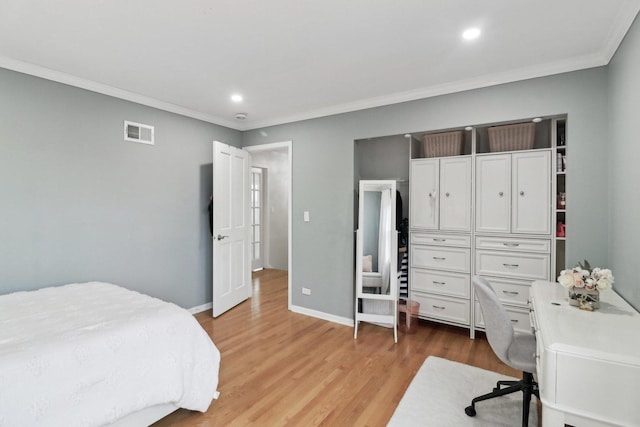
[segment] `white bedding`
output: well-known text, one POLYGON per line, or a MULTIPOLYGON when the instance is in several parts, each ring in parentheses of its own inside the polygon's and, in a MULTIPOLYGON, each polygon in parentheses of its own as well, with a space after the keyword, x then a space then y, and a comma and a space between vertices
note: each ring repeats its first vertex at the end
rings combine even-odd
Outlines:
POLYGON ((0 426, 88 426, 109 424, 130 413, 152 405, 168 403, 191 410, 206 411, 217 392, 220 353, 192 315, 178 306, 106 283, 93 282, 82 284, 74 284, 0 296, 0 426))

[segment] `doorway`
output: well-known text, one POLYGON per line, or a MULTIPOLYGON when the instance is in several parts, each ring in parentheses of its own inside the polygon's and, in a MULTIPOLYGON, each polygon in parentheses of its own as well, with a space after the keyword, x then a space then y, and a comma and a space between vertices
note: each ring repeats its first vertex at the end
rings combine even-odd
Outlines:
POLYGON ((284 270, 288 271, 288 308, 291 309, 291 295, 292 259, 291 255, 292 179, 292 145, 291 141, 246 147, 243 148, 251 154, 252 220, 252 270, 267 269, 284 270))

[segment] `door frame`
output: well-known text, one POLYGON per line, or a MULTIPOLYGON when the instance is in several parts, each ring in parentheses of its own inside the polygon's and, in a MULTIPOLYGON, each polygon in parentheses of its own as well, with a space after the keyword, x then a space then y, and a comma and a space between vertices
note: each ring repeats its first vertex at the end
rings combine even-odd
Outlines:
MULTIPOLYGON (((281 142, 271 143, 244 147, 242 148, 250 153, 265 151, 270 151, 276 149, 287 148, 288 160, 289 183, 288 188, 288 236, 287 249, 288 255, 287 259, 288 267, 288 309, 291 310, 292 304, 292 198, 293 178, 292 174, 293 170, 292 151, 292 141, 285 141, 281 142)), ((250 167, 253 167, 253 160, 251 159, 250 167)))

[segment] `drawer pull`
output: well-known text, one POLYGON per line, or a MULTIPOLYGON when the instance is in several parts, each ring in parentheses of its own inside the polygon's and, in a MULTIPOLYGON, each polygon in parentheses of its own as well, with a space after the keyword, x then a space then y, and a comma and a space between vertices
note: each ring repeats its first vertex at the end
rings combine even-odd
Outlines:
POLYGON ((443 261, 447 258, 443 257, 433 257, 434 260, 441 261, 443 261))
POLYGON ((502 292, 507 295, 515 296, 520 294, 518 293, 520 292, 514 291, 509 291, 503 290, 502 292))
POLYGON ((509 247, 517 247, 520 245, 517 243, 503 243, 504 246, 509 247))
POLYGON ((517 323, 520 321, 517 319, 511 319, 511 322, 513 323, 517 323))
POLYGON ((434 281, 432 281, 434 285, 435 284, 437 286, 442 286, 446 284, 446 282, 434 281))
POLYGON ((437 238, 433 238, 433 241, 440 242, 446 242, 447 239, 437 238))
POLYGON ((502 265, 508 268, 517 268, 520 266, 517 264, 507 264, 505 263, 502 265))
POLYGON ((433 308, 441 310, 443 310, 447 307, 441 306, 432 305, 433 308))

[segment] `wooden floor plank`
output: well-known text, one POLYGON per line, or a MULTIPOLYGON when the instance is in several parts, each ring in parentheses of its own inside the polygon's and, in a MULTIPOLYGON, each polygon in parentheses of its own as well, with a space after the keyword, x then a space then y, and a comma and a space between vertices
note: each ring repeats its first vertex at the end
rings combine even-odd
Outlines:
POLYGON ((300 426, 385 426, 414 376, 426 358, 432 355, 513 376, 521 375, 498 360, 482 334, 475 340, 468 339, 468 330, 421 320, 414 334, 398 334, 398 344, 394 344, 391 330, 362 322, 357 340, 353 340, 353 328, 291 312, 287 308, 287 271, 264 270, 253 275, 253 297, 214 320, 209 311, 197 314, 196 318, 222 353, 219 387, 220 397, 205 414, 184 410, 179 410, 159 421, 153 426, 279 426, 283 425, 300 426))

